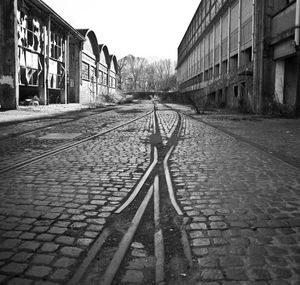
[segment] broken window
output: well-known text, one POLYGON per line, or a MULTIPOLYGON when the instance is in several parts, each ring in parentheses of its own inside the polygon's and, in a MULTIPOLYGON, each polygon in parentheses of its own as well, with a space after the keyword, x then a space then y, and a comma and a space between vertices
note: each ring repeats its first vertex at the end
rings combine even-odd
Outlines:
POLYGON ((82 62, 82 79, 87 80, 89 80, 90 76, 89 75, 89 64, 85 63, 86 62, 82 62))
POLYGON ((63 37, 58 34, 54 32, 51 32, 51 40, 50 53, 50 57, 52 57, 54 59, 61 61, 61 62, 64 61, 63 53, 64 49, 64 41, 63 37))

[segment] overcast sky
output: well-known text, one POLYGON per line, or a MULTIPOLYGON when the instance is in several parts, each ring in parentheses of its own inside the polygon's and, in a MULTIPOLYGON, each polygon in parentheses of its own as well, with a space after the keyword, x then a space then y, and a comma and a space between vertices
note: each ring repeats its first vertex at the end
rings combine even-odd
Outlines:
POLYGON ((93 30, 97 37, 99 44, 107 44, 110 54, 115 54, 118 59, 126 55, 131 54, 142 57, 153 57, 177 59, 177 48, 201 0, 42 0, 65 20, 75 28, 89 28, 93 30))

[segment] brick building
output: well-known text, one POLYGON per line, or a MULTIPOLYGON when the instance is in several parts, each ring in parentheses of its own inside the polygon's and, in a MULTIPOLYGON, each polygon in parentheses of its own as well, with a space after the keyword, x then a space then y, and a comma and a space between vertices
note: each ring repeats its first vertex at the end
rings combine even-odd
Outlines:
POLYGON ((57 14, 41 0, 0 0, 0 104, 2 109, 14 109, 36 95, 40 98, 40 104, 59 103, 93 103, 100 100, 100 96, 114 92, 116 84, 110 85, 110 74, 117 80, 118 66, 112 63, 116 63, 115 56, 109 54, 107 49, 101 50, 94 32, 90 30, 76 30, 57 14), (104 64, 104 73, 107 79, 100 81, 101 70, 100 72, 101 58, 104 64))
POLYGON ((284 109, 290 113, 294 113, 299 105, 299 97, 300 93, 299 86, 300 77, 299 64, 299 0, 202 0, 178 48, 178 63, 177 68, 180 91, 185 94, 189 94, 193 101, 200 107, 211 104, 216 104, 255 113, 268 112, 277 109, 284 109))

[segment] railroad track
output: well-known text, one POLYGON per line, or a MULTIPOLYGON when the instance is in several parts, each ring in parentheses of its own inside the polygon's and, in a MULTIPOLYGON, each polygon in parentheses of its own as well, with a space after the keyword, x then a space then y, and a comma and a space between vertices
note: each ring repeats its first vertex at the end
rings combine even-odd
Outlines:
POLYGON ((170 131, 168 140, 164 145, 162 136, 159 130, 157 113, 155 109, 153 113, 154 131, 151 144, 152 150, 152 162, 125 202, 118 208, 114 212, 94 244, 90 249, 85 258, 68 284, 100 284, 105 285, 122 283, 124 276, 131 271, 126 269, 126 265, 139 262, 139 257, 135 257, 130 254, 133 244, 138 244, 138 250, 143 244, 148 251, 149 256, 153 257, 153 263, 146 269, 151 271, 148 275, 148 279, 143 281, 149 284, 164 284, 174 279, 179 280, 188 274, 193 265, 192 256, 185 227, 188 220, 177 203, 175 196, 168 165, 168 161, 172 152, 176 146, 181 132, 182 122, 182 116, 177 113, 177 123, 170 131), (174 262, 185 264, 184 269, 172 268, 174 262))
MULTIPOLYGON (((87 137, 83 139, 71 143, 65 144, 65 143, 61 146, 50 151, 44 152, 43 154, 37 155, 33 157, 16 163, 7 167, 0 169, 0 175, 22 168, 39 161, 60 153, 64 151, 75 147, 88 141, 94 140, 94 139, 104 135, 108 133, 123 127, 131 123, 141 119, 153 113, 153 111, 151 111, 138 117, 128 121, 124 123, 122 123, 114 127, 107 129, 106 130, 87 137)), ((38 131, 39 130, 35 130, 31 132, 38 131)))
MULTIPOLYGON (((43 130, 46 130, 53 127, 60 126, 67 124, 72 123, 81 119, 84 118, 95 116, 99 115, 99 110, 94 111, 85 111, 84 113, 88 112, 89 113, 93 113, 86 116, 84 115, 85 116, 80 115, 79 117, 77 114, 76 118, 69 118, 75 115, 74 114, 73 112, 70 114, 64 115, 60 115, 56 117, 48 117, 43 120, 55 119, 59 120, 63 120, 65 121, 61 121, 44 125, 39 127, 35 127, 34 129, 19 131, 21 132, 9 134, 1 137, 0 138, 0 142, 8 141, 12 139, 26 135, 33 134, 39 132, 43 130)), ((107 108, 103 110, 101 110, 101 113, 103 113, 111 111, 115 109, 116 108, 107 108)), ((28 120, 31 122, 38 120, 36 119, 31 119, 33 120, 28 120)), ((5 123, 7 124, 1 124, 4 125, 10 125, 10 123, 5 123)))
POLYGON ((185 227, 188 221, 176 200, 168 164, 169 159, 180 137, 184 115, 174 111, 164 117, 162 113, 167 110, 158 111, 154 104, 154 109, 136 118, 99 133, 44 153, 38 156, 19 162, 4 169, 0 170, 1 175, 20 169, 80 145, 146 117, 153 116, 152 120, 154 131, 150 138, 151 148, 151 164, 124 202, 108 217, 104 228, 85 256, 68 284, 96 284, 90 278, 96 279, 98 284, 119 284, 127 273, 126 264, 137 261, 138 257, 133 258, 130 254, 133 244, 143 245, 151 257, 153 262, 146 268, 152 272, 147 274, 147 284, 163 284, 167 281, 184 279, 193 264, 191 251, 185 227), (182 265, 179 271, 178 264, 182 265))
POLYGON ((247 144, 247 145, 253 149, 255 149, 262 152, 275 159, 297 170, 299 170, 300 168, 300 164, 295 161, 293 161, 286 156, 269 148, 250 140, 243 137, 239 135, 237 135, 230 131, 222 127, 207 122, 200 118, 196 118, 192 115, 188 114, 185 114, 178 110, 166 104, 162 105, 168 110, 172 110, 181 113, 190 118, 193 120, 195 120, 215 129, 230 137, 247 144))

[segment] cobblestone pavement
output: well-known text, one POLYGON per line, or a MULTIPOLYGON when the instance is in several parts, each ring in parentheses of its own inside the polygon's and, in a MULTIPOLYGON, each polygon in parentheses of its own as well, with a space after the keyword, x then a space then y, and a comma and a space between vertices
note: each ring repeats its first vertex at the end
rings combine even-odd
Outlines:
POLYGON ((197 119, 205 122, 234 135, 245 140, 286 161, 300 168, 300 119, 293 119, 279 118, 265 117, 258 115, 251 115, 226 113, 223 111, 207 112, 201 115, 197 115, 193 109, 189 106, 184 106, 176 104, 167 104, 167 106, 177 109, 197 119))
POLYGON ((66 114, 63 120, 61 117, 52 119, 50 122, 48 119, 42 121, 18 123, 15 127, 7 126, 0 127, 1 133, 6 133, 15 134, 16 136, 4 141, 0 141, 0 170, 22 161, 44 153, 60 147, 73 141, 77 141, 100 132, 105 131, 118 125, 142 115, 143 113, 151 110, 152 104, 148 103, 139 109, 135 109, 134 106, 121 106, 115 107, 115 110, 104 112, 101 110, 86 111, 82 113, 66 114), (37 131, 19 136, 17 134, 21 132, 33 130, 34 125, 37 128, 44 127, 37 131), (58 136, 54 139, 47 138, 47 135, 61 135, 61 140, 58 136), (64 138, 67 134, 71 135, 71 138, 64 138), (52 125, 49 125, 51 121, 52 125))
MULTIPOLYGON (((161 138, 153 137, 155 117, 151 115, 60 154, 0 176, 0 284, 45 284, 49 285, 66 284, 77 270, 111 219, 113 211, 123 203, 144 174, 151 163, 151 144, 161 144, 159 151, 160 155, 168 150, 167 143, 172 143, 175 147, 169 161, 172 179, 177 201, 184 213, 185 226, 192 255, 193 265, 189 268, 181 265, 180 260, 172 265, 180 279, 165 283, 171 285, 188 284, 233 285, 240 284, 245 285, 256 284, 260 285, 300 284, 300 213, 300 179, 299 170, 266 153, 203 123, 175 112, 159 104, 156 121, 161 138), (172 136, 180 118, 182 123, 179 138, 172 136)), ((145 232, 131 244, 130 253, 134 259, 125 265, 119 284, 152 284, 155 261, 150 233, 154 223, 150 218, 142 223, 145 232)), ((81 133, 92 134, 141 114, 138 110, 149 110, 149 104, 125 107, 111 113, 104 113, 75 121, 65 126, 66 133, 81 133)), ((181 238, 170 234, 169 217, 162 216, 164 241, 176 254, 181 238)), ((29 152, 38 138, 49 131, 38 132, 28 146, 29 152)), ((18 149, 16 153, 9 153, 12 158, 25 158, 18 149)), ((63 132, 57 125, 50 133, 63 132)), ((173 220, 179 223, 179 217, 173 213, 173 220)), ((162 177, 164 169, 159 166, 162 177)), ((15 147, 20 145, 17 138, 15 147)), ((13 139, 10 143, 13 150, 13 139)), ((46 144, 49 149, 52 144, 46 144)), ((160 206, 165 208, 167 203, 160 206)))
POLYGON ((124 199, 141 176, 150 163, 150 146, 144 143, 151 131, 152 117, 148 116, 119 130, 107 134, 100 138, 83 144, 76 148, 54 157, 50 160, 40 162, 1 177, 0 188, 0 282, 11 284, 37 284, 43 284, 43 280, 52 281, 44 284, 65 284, 73 270, 80 261, 80 256, 84 256, 88 249, 100 232, 111 213, 124 199))
POLYGON ((197 269, 188 277, 190 284, 299 284, 300 260, 300 221, 299 210, 300 202, 299 198, 300 180, 299 171, 235 139, 209 126, 191 119, 187 118, 184 123, 181 139, 171 158, 171 171, 177 191, 177 197, 184 211, 190 218, 188 229, 193 255, 197 262, 197 269))

